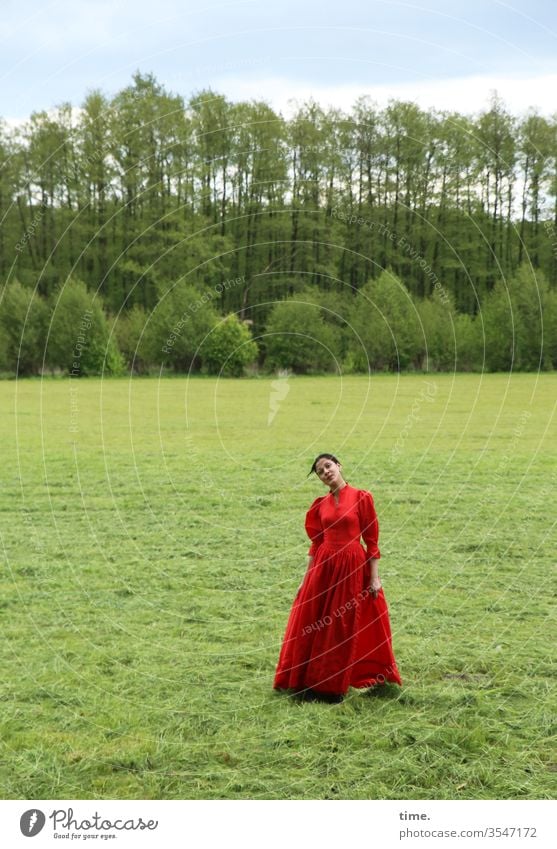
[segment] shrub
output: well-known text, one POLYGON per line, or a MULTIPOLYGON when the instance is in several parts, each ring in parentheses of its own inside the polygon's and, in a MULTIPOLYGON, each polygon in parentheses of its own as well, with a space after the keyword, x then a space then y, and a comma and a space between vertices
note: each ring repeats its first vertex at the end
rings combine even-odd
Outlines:
POLYGON ((268 320, 264 339, 266 348, 265 365, 271 370, 278 369, 288 369, 300 373, 331 371, 337 368, 337 363, 340 358, 339 343, 339 335, 332 326, 325 324, 319 308, 311 304, 301 303, 293 298, 276 304, 268 320))
POLYGON ((51 316, 47 342, 46 361, 51 368, 59 368, 76 376, 94 375, 103 373, 118 374, 123 371, 123 362, 114 337, 110 337, 109 326, 99 298, 90 293, 83 282, 76 280, 69 280, 62 288, 51 296, 51 316))
POLYGON ((147 371, 149 363, 147 315, 141 306, 136 305, 127 313, 121 313, 115 323, 115 332, 118 346, 128 369, 140 373, 147 371))
POLYGON ((423 337, 415 307, 404 284, 391 271, 384 271, 377 280, 370 281, 359 291, 352 308, 351 321, 354 333, 352 339, 351 350, 355 367, 359 370, 367 371, 370 367, 378 370, 387 369, 398 371, 407 368, 418 360, 423 346, 423 337))
POLYGON ((20 375, 37 374, 40 370, 43 358, 47 309, 41 297, 30 288, 22 286, 17 280, 5 286, 0 306, 0 349, 2 353, 3 367, 20 375))
POLYGON ((460 371, 483 370, 483 357, 484 353, 481 335, 481 328, 479 320, 467 314, 458 314, 455 319, 456 352, 455 363, 455 370, 460 371))
POLYGON ((173 367, 176 372, 186 372, 192 369, 198 369, 201 363, 200 347, 216 323, 218 317, 212 305, 210 292, 201 293, 191 285, 180 284, 159 293, 159 301, 149 318, 146 330, 145 346, 142 350, 147 361, 154 364, 173 367))
POLYGON ((420 357, 420 365, 428 371, 435 370, 453 370, 455 366, 456 352, 456 323, 457 315, 451 300, 443 301, 435 290, 433 295, 416 303, 420 324, 421 345, 424 347, 420 357))
POLYGON ((482 313, 485 330, 485 351, 487 368, 492 371, 522 370, 531 371, 540 368, 551 368, 551 339, 547 337, 547 330, 552 324, 552 307, 553 301, 546 278, 541 272, 534 273, 528 265, 522 265, 508 281, 498 281, 482 306, 482 313))
POLYGON ((209 374, 219 374, 227 376, 242 376, 245 367, 254 361, 258 353, 258 347, 251 335, 249 328, 237 318, 236 314, 230 314, 224 319, 218 322, 202 344, 201 355, 204 368, 209 374))

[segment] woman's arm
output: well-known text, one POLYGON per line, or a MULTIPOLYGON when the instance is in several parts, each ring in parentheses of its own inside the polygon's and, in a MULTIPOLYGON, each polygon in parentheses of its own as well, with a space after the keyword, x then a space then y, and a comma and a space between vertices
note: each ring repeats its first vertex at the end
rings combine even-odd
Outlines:
POLYGON ((312 504, 307 512, 305 520, 305 527, 307 534, 311 541, 311 544, 308 551, 308 556, 313 557, 316 553, 323 540, 323 531, 320 513, 320 507, 323 497, 318 497, 312 504))
POLYGON ((372 495, 369 491, 362 491, 359 506, 359 513, 363 539, 366 546, 367 554, 367 560, 370 566, 370 572, 369 591, 375 599, 382 585, 379 576, 379 560, 381 556, 378 545, 379 529, 379 525, 372 495))
POLYGON ((304 582, 305 578, 313 563, 314 556, 322 542, 323 538, 323 530, 319 510, 320 504, 324 498, 322 496, 315 499, 308 511, 305 520, 305 528, 311 542, 308 552, 308 556, 306 574, 298 588, 297 593, 299 592, 304 582))
POLYGON ((370 580, 370 584, 369 589, 373 597, 376 598, 380 589, 382 587, 378 572, 379 564, 379 560, 375 558, 369 558, 368 562, 369 562, 371 570, 370 580))

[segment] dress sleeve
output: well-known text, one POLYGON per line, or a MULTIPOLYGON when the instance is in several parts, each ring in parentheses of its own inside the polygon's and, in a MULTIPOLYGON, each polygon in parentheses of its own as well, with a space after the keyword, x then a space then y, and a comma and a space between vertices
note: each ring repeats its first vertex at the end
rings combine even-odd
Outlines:
POLYGON ((314 556, 323 539, 323 532, 319 509, 320 503, 323 497, 318 497, 313 503, 306 514, 305 525, 306 532, 311 540, 311 545, 308 551, 308 556, 314 556))
POLYGON ((381 555, 378 546, 379 526, 373 498, 371 493, 362 490, 360 494, 359 506, 359 513, 361 530, 361 534, 365 544, 368 558, 376 559, 380 559, 381 555))

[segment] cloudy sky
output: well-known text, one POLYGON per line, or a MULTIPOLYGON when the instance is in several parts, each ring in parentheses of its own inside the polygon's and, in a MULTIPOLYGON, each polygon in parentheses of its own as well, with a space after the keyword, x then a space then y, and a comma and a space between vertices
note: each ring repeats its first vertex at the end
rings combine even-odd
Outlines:
POLYGON ((557 3, 553 0, 408 0, 226 0, 219 2, 203 0, 0 0, 0 116, 11 122, 27 118, 34 110, 49 109, 67 100, 78 107, 89 90, 100 89, 110 96, 129 83, 134 71, 151 72, 171 91, 186 96, 207 86, 234 99, 263 98, 288 115, 294 101, 310 98, 348 110, 357 96, 367 93, 382 104, 392 97, 414 100, 423 106, 474 112, 486 106, 491 90, 497 90, 511 111, 520 114, 533 107, 546 114, 557 113, 557 3))

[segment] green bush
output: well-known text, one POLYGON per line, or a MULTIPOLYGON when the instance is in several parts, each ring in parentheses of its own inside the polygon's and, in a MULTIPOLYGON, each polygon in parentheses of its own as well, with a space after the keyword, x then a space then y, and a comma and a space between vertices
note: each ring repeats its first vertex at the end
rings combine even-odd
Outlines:
POLYGON ((485 331, 486 364, 490 371, 533 371, 552 367, 552 339, 548 332, 554 323, 553 310, 554 300, 546 279, 540 271, 536 273, 527 265, 522 265, 508 281, 499 280, 482 305, 482 315, 485 331))
POLYGON ((39 373, 42 365, 46 327, 46 307, 42 299, 30 288, 22 286, 17 280, 5 286, 0 304, 0 351, 1 367, 20 375, 30 375, 39 373))
POLYGON ((227 376, 239 376, 243 374, 244 368, 256 359, 258 352, 258 347, 251 335, 249 328, 237 318, 236 314, 230 314, 224 319, 218 322, 202 344, 201 351, 203 370, 211 374, 217 374, 227 376))
POLYGON ((123 361, 113 336, 110 337, 109 326, 99 298, 90 293, 83 282, 76 280, 69 280, 62 288, 51 296, 50 303, 51 313, 47 344, 46 359, 50 368, 54 369, 58 368, 75 376, 106 374, 120 374, 123 370, 123 361))
POLYGON ((357 370, 366 371, 370 369, 399 371, 414 365, 419 358, 423 347, 423 334, 414 304, 403 282, 390 271, 384 271, 377 280, 369 281, 358 293, 353 304, 350 318, 353 331, 351 346, 352 361, 357 370))
POLYGON ((203 293, 188 284, 177 283, 173 288, 160 291, 158 303, 149 318, 145 333, 145 344, 141 349, 146 361, 159 367, 170 366, 177 372, 186 372, 192 369, 197 370, 201 364, 201 356, 200 347, 219 319, 213 307, 211 289, 203 293))
POLYGON ((120 313, 115 323, 114 330, 119 349, 128 369, 142 374, 148 370, 149 362, 148 339, 148 318, 142 307, 136 305, 127 313, 120 313))
POLYGON ((8 362, 7 347, 7 338, 3 333, 0 325, 0 373, 6 372, 9 368, 8 362))
POLYGON ((326 291, 321 290, 316 286, 306 286, 297 295, 297 300, 303 303, 309 303, 319 308, 321 317, 325 325, 333 329, 335 340, 335 355, 345 362, 352 340, 353 333, 350 322, 351 312, 355 296, 350 288, 326 291))
POLYGON ((427 371, 449 371, 454 369, 457 353, 455 349, 457 344, 455 323, 457 316, 454 305, 450 299, 443 300, 435 290, 432 296, 418 301, 416 304, 420 325, 421 344, 423 348, 419 356, 419 365, 427 371))
POLYGON ((456 350, 454 366, 455 371, 482 371, 484 366, 483 361, 484 351, 481 324, 479 320, 467 314, 457 314, 454 322, 456 341, 456 350))
POLYGON ((544 308, 543 323, 544 362, 549 368, 553 368, 557 367, 557 291, 553 289, 549 289, 546 295, 544 308))
POLYGON ((498 281, 488 296, 483 299, 481 310, 476 319, 480 324, 483 330, 486 368, 490 371, 507 371, 513 366, 516 344, 513 312, 507 288, 502 281, 498 281))
POLYGON ((276 304, 268 320, 264 340, 266 351, 265 366, 271 370, 278 369, 288 369, 300 373, 312 373, 337 370, 340 357, 339 333, 336 328, 326 324, 319 307, 314 305, 299 302, 296 297, 276 304))

